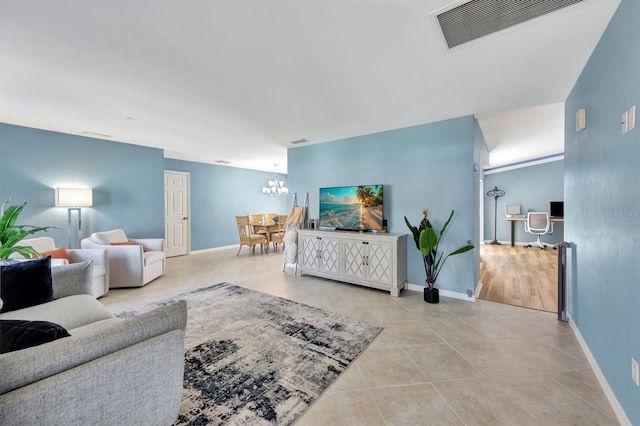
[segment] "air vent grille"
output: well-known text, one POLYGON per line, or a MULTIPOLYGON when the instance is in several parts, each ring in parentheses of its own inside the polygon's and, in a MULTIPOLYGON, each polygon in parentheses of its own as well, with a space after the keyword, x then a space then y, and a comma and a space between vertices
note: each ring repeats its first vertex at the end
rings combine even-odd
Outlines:
POLYGON ((437 19, 449 49, 501 30, 536 18, 582 1, 583 0, 473 0, 437 15, 437 19))
POLYGON ((291 141, 290 142, 290 143, 295 145, 298 144, 306 143, 307 141, 306 139, 302 138, 302 139, 291 141))
POLYGON ((222 164, 231 164, 231 161, 223 160, 218 160, 216 161, 215 162, 215 163, 222 164))

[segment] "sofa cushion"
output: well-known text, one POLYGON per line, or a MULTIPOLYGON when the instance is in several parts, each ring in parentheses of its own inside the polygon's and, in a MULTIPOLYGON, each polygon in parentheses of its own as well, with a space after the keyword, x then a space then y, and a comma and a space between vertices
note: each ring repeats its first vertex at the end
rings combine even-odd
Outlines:
POLYGON ((88 291, 91 287, 90 283, 93 281, 92 260, 60 266, 52 266, 52 277, 54 296, 57 299, 78 294, 89 294, 88 291))
POLYGON ((38 305, 53 300, 53 293, 51 273, 51 257, 45 257, 45 258, 23 261, 7 264, 0 267, 0 295, 4 303, 0 312, 1 313, 38 305))
POLYGON ((95 243, 105 245, 109 245, 112 243, 125 242, 129 241, 125 233, 122 229, 116 229, 111 231, 97 232, 92 234, 91 238, 95 243))
POLYGON ((145 252, 143 253, 144 259, 144 265, 146 266, 154 264, 163 261, 165 257, 163 252, 157 251, 148 251, 150 252, 145 252))
POLYGON ((28 348, 53 341, 61 338, 70 336, 66 329, 58 324, 46 321, 8 320, 0 320, 0 353, 5 353, 28 348))
POLYGON ((73 334, 73 329, 95 322, 100 321, 114 317, 112 313, 91 295, 85 294, 81 294, 57 299, 45 304, 38 305, 23 309, 0 314, 0 319, 15 319, 32 320, 51 321, 62 326, 73 334))

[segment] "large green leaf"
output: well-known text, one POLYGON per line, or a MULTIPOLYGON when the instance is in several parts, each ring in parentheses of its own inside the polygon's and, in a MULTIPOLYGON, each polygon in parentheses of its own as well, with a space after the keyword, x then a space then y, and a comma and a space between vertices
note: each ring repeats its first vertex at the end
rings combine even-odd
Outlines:
POLYGON ((438 238, 435 231, 432 227, 428 227, 421 231, 420 236, 419 245, 420 243, 420 250, 423 255, 427 255, 431 254, 432 250, 437 246, 438 242, 438 238))
POLYGON ((18 243, 28 236, 42 231, 46 231, 52 227, 40 227, 29 225, 15 225, 17 219, 22 210, 26 206, 26 201, 18 205, 12 206, 5 209, 5 202, 2 206, 0 216, 0 259, 8 259, 13 253, 17 253, 26 258, 30 257, 31 253, 38 253, 30 246, 18 246, 18 243))
POLYGON ((420 233, 418 229, 410 223, 406 216, 404 216, 405 222, 407 226, 411 231, 413 235, 414 241, 418 250, 420 249, 419 244, 419 239, 420 233))
POLYGON ((468 245, 463 247, 462 247, 449 254, 449 256, 451 256, 464 253, 473 249, 474 249, 474 245, 468 245))
POLYGON ((441 238, 447 228, 454 215, 454 210, 452 209, 451 213, 440 232, 440 233, 441 238))

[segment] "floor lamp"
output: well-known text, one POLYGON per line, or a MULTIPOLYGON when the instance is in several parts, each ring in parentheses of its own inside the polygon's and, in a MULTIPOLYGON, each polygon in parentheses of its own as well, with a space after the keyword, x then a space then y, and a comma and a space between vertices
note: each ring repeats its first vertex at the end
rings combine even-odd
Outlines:
POLYGON ((496 185, 493 189, 487 192, 487 196, 493 197, 495 202, 494 207, 494 240, 489 244, 496 245, 502 245, 497 240, 497 202, 498 198, 505 195, 505 190, 499 190, 496 185))
POLYGON ((86 188, 55 188, 55 207, 68 207, 68 232, 69 248, 72 248, 72 228, 71 223, 72 211, 77 211, 78 217, 77 240, 77 248, 80 248, 80 243, 82 235, 81 207, 85 207, 92 206, 92 189, 86 188))

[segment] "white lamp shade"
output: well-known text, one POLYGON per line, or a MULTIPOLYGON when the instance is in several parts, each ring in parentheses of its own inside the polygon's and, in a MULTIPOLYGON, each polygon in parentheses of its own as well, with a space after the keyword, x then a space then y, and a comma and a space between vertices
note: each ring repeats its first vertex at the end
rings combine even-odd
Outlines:
POLYGON ((86 188, 55 188, 55 206, 60 207, 81 207, 92 206, 93 202, 92 193, 92 189, 86 188))

